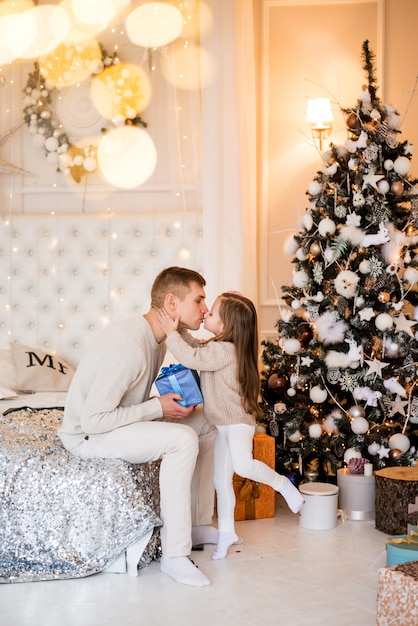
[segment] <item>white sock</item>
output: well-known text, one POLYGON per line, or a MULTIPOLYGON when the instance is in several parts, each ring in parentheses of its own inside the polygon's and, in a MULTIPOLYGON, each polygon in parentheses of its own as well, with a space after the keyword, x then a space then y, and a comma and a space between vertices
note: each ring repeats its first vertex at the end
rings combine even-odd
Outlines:
POLYGON ((187 556, 173 557, 161 556, 160 569, 178 583, 199 587, 207 586, 211 584, 210 580, 193 564, 187 556))
POLYGON ((244 542, 237 536, 235 532, 219 532, 218 537, 218 541, 216 549, 212 555, 212 559, 217 560, 225 558, 227 555, 228 550, 231 545, 240 544, 244 542))
POLYGON ((278 490, 286 501, 289 507, 293 513, 298 513, 301 509, 304 502, 304 498, 299 491, 293 484, 290 480, 285 477, 281 477, 287 481, 278 490))
POLYGON ((218 540, 218 531, 215 527, 208 525, 203 525, 199 526, 192 526, 192 545, 205 544, 216 544, 218 540))

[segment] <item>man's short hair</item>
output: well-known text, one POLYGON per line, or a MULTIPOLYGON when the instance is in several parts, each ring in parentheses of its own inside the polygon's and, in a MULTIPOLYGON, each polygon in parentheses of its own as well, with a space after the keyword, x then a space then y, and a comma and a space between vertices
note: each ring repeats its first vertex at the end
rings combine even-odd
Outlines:
POLYGON ((203 287, 207 284, 202 275, 196 271, 186 268, 173 266, 165 269, 160 272, 155 279, 151 291, 151 306, 157 308, 164 306, 164 300, 166 295, 171 292, 183 300, 190 290, 190 283, 196 283, 203 287))

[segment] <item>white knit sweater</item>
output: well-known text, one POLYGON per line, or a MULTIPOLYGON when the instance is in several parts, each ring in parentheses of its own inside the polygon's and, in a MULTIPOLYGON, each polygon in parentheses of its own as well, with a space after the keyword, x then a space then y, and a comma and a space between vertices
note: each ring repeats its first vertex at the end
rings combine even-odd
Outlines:
POLYGON ((255 425, 255 418, 244 410, 237 375, 237 363, 235 346, 231 342, 213 341, 203 343, 188 335, 173 332, 167 337, 166 345, 180 363, 187 367, 200 371, 202 393, 204 400, 204 414, 207 421, 215 425, 227 425, 241 423, 255 425))
POLYGON ((96 338, 79 363, 71 383, 67 398, 63 422, 59 434, 65 447, 70 449, 82 441, 86 435, 108 432, 125 425, 141 421, 148 421, 162 417, 162 407, 157 397, 149 399, 151 388, 161 366, 166 350, 164 342, 160 344, 156 342, 152 329, 143 316, 136 316, 113 324, 104 329, 96 338))

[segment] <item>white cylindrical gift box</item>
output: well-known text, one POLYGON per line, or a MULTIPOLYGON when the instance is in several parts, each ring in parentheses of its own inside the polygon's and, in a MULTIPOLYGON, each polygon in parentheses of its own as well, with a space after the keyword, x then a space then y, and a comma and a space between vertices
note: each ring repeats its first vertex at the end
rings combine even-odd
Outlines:
POLYGON ((366 521, 374 519, 375 503, 375 481, 374 476, 367 476, 363 474, 352 474, 347 467, 338 470, 337 475, 337 483, 339 487, 339 508, 343 510, 349 520, 366 521))
POLYGON ((300 525, 304 528, 314 530, 327 530, 335 528, 337 524, 338 490, 338 486, 329 483, 313 482, 311 483, 304 483, 299 486, 299 490, 303 496, 305 501, 302 507, 300 515, 300 525))

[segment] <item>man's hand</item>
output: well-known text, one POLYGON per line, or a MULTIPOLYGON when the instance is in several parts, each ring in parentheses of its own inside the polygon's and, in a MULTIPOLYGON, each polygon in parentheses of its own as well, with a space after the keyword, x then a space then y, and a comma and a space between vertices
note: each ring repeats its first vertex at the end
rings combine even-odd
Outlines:
POLYGON ((159 397, 160 402, 162 406, 163 413, 163 417, 169 419, 183 419, 189 416, 193 411, 195 407, 193 406, 185 407, 179 404, 176 400, 184 400, 180 394, 173 393, 169 393, 163 395, 159 397))

